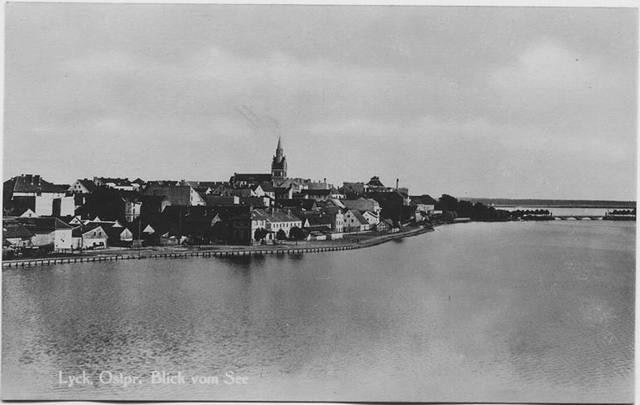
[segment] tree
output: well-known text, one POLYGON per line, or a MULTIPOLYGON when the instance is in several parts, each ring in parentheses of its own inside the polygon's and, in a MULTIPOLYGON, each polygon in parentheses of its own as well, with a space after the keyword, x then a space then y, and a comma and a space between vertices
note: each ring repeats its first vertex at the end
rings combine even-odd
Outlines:
POLYGON ((443 194, 438 201, 436 205, 436 209, 444 211, 457 211, 458 207, 458 201, 456 198, 446 194, 443 194))
POLYGON ((267 236, 268 232, 266 229, 262 228, 259 228, 255 230, 254 234, 254 238, 256 241, 260 241, 264 239, 267 236))
POLYGON ((287 238, 286 232, 282 229, 280 229, 276 234, 276 239, 280 241, 288 239, 287 238))
POLYGON ((305 239, 306 235, 306 233, 300 228, 296 226, 291 228, 290 233, 291 238, 297 241, 305 239))

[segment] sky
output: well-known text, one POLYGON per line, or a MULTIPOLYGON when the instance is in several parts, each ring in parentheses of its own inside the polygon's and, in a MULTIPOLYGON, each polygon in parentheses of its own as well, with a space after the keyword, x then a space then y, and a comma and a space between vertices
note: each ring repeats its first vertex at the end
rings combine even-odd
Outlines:
POLYGON ((78 178, 99 176, 153 179, 226 180, 235 172, 268 172, 278 139, 281 135, 291 177, 324 179, 339 186, 344 181, 366 181, 375 174, 388 186, 397 179, 410 193, 467 197, 602 199, 636 199, 637 67, 637 14, 635 9, 501 7, 200 5, 7 3, 6 11, 4 141, 3 178, 35 172, 50 181, 69 184, 78 178))

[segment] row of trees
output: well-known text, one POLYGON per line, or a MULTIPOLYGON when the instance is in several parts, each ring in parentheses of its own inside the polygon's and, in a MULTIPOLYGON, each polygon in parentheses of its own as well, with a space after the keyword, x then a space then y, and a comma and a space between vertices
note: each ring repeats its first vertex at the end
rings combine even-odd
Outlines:
POLYGON ((467 218, 479 221, 503 221, 510 220, 512 217, 510 212, 506 210, 498 209, 494 207, 487 206, 479 202, 473 203, 469 201, 461 200, 460 201, 454 197, 446 194, 443 194, 438 200, 434 209, 443 211, 443 218, 448 219, 455 219, 456 217, 467 218))
MULTIPOLYGON (((307 237, 307 233, 302 229, 298 227, 292 227, 290 230, 290 235, 291 236, 287 237, 286 232, 282 229, 278 230, 275 235, 275 239, 279 241, 283 241, 288 239, 291 240, 299 241, 303 240, 307 237)), ((258 228, 254 233, 254 239, 259 242, 263 241, 270 232, 263 228, 258 228)))

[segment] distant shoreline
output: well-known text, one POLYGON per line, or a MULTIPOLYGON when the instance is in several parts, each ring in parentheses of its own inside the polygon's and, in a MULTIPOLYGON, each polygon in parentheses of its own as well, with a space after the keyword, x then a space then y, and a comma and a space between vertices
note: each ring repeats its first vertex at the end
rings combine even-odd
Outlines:
POLYGON ((537 208, 596 208, 611 209, 615 208, 622 209, 636 208, 636 201, 606 200, 565 200, 543 199, 517 199, 495 198, 468 198, 460 197, 473 203, 477 202, 498 207, 512 207, 517 206, 537 208))

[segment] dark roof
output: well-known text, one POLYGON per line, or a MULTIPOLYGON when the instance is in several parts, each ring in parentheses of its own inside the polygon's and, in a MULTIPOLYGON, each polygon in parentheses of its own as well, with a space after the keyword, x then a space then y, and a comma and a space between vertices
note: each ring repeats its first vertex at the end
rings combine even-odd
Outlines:
POLYGON ((301 219, 296 216, 292 214, 290 210, 267 209, 267 210, 258 209, 254 210, 258 212, 262 215, 266 215, 268 220, 271 222, 284 222, 301 221, 301 219))
POLYGON ((268 192, 273 192, 276 190, 271 182, 261 182, 260 185, 263 191, 268 192))
POLYGON ((104 230, 107 234, 109 239, 112 240, 119 240, 120 236, 120 234, 125 231, 123 230, 128 230, 133 233, 128 227, 114 227, 112 226, 107 229, 104 230))
POLYGON ((298 208, 302 208, 306 210, 312 210, 317 208, 317 204, 316 200, 312 199, 305 199, 299 198, 297 199, 282 199, 276 200, 276 206, 280 208, 289 207, 293 208, 294 207, 298 208))
POLYGON ((265 207, 269 206, 264 203, 264 199, 268 197, 240 197, 240 203, 246 205, 251 205, 257 208, 261 207, 265 207))
POLYGON ((91 180, 87 179, 78 179, 77 181, 91 193, 95 191, 96 191, 97 187, 95 183, 91 180))
POLYGON ((369 223, 362 215, 358 210, 352 209, 348 211, 351 211, 356 219, 363 224, 367 224, 369 223))
POLYGON ((57 218, 49 217, 35 217, 31 218, 16 218, 16 221, 20 222, 29 230, 34 233, 48 233, 53 231, 57 229, 72 229, 72 226, 69 225, 57 218))
POLYGON ((28 239, 32 237, 33 233, 22 224, 18 222, 10 221, 3 221, 3 238, 15 238, 28 239))
POLYGON ((172 205, 190 205, 190 200, 191 186, 185 185, 168 186, 164 186, 155 184, 150 184, 152 185, 148 185, 144 192, 144 195, 164 196, 170 201, 172 205))
POLYGON ((48 182, 43 179, 38 175, 27 174, 26 175, 17 176, 11 180, 14 180, 13 193, 19 192, 24 193, 65 193, 67 188, 48 182))
POLYGON ((272 175, 269 173, 234 173, 230 181, 233 182, 238 182, 242 181, 247 182, 254 182, 258 183, 267 182, 272 182, 272 175))
POLYGON ((417 204, 433 205, 436 204, 436 200, 431 197, 432 196, 426 195, 422 195, 418 196, 411 196, 411 202, 417 204))
POLYGON ((35 212, 35 196, 17 196, 12 199, 14 200, 7 201, 3 208, 5 213, 10 216, 18 216, 22 214, 29 209, 35 212))
POLYGON ((72 236, 76 237, 80 237, 85 233, 100 227, 101 228, 106 232, 106 228, 99 223, 88 223, 85 225, 81 225, 74 228, 73 228, 72 232, 72 236))
POLYGON ((105 184, 106 183, 113 183, 120 186, 123 185, 128 186, 126 185, 131 185, 131 183, 128 178, 119 178, 99 177, 95 177, 93 181, 98 182, 105 184))
POLYGON ((331 190, 329 189, 303 189, 305 190, 301 190, 299 194, 306 195, 310 195, 323 196, 327 195, 327 196, 331 194, 331 190))
POLYGON ((373 176, 367 184, 369 186, 380 187, 384 187, 384 186, 381 182, 378 176, 373 176))
POLYGON ((235 202, 236 198, 240 198, 236 196, 227 196, 209 195, 205 195, 205 200, 207 205, 209 206, 232 205, 238 205, 235 202))
POLYGON ((314 225, 331 225, 331 218, 327 215, 310 215, 305 218, 309 221, 309 225, 313 226, 314 225))

